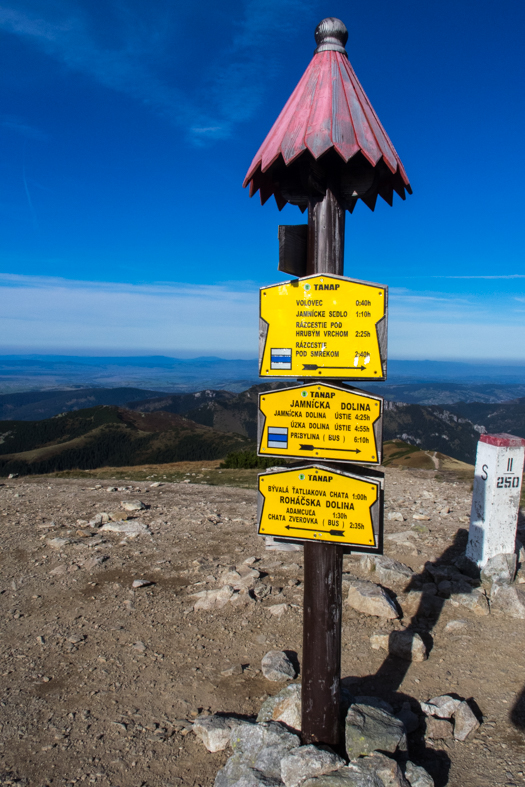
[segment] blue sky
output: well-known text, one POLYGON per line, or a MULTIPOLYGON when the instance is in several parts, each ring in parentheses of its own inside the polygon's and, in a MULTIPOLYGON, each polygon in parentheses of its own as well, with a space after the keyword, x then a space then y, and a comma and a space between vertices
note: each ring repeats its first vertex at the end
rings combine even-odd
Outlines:
POLYGON ((199 4, 130 0, 18 0, 0 3, 2 93, 0 107, 0 352, 214 353, 225 356, 254 357, 257 351, 257 288, 283 279, 277 271, 277 224, 304 222, 299 210, 288 205, 280 214, 272 201, 261 207, 257 196, 250 200, 241 183, 254 155, 313 55, 315 25, 326 16, 339 16, 349 28, 348 53, 355 71, 406 167, 415 194, 390 208, 380 200, 374 214, 361 203, 347 220, 345 274, 391 286, 390 357, 525 361, 525 214, 523 146, 525 5, 519 0, 427 0, 370 0, 366 4, 319 0, 252 0, 199 4))

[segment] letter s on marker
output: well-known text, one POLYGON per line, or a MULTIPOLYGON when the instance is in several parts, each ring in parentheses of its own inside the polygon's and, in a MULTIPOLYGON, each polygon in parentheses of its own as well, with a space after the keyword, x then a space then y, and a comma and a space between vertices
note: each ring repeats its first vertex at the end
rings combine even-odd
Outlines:
POLYGON ((486 481, 488 477, 488 465, 484 464, 482 467, 482 472, 481 479, 484 481, 486 481))

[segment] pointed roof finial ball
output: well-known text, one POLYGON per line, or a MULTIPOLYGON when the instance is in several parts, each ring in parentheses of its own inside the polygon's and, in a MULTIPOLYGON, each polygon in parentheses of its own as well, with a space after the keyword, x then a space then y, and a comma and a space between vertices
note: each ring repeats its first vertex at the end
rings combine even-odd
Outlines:
POLYGON ((335 51, 346 55, 345 45, 348 39, 348 30, 342 21, 336 18, 330 17, 323 20, 319 23, 315 31, 315 40, 318 45, 314 53, 315 54, 326 51, 335 51))

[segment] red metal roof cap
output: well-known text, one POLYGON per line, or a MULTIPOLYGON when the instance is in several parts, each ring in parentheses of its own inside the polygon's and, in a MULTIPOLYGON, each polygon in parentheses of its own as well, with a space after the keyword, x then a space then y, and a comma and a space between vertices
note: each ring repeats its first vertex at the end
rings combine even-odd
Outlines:
POLYGON ((323 189, 323 176, 334 179, 334 168, 338 171, 336 189, 341 202, 351 211, 360 197, 373 211, 378 194, 392 205, 393 189, 405 200, 405 191, 412 193, 409 181, 399 157, 373 109, 348 59, 344 46, 349 35, 341 20, 329 18, 322 21, 316 29, 317 50, 304 74, 254 158, 244 181, 244 186, 250 185, 250 197, 260 188, 262 205, 273 194, 280 209, 288 202, 296 204, 304 210, 312 191, 323 189), (290 185, 290 174, 285 170, 300 160, 301 168, 290 185), (312 186, 310 171, 305 177, 305 167, 309 164, 317 182, 312 186), (330 157, 330 152, 336 153, 337 157, 330 157), (324 165, 327 172, 320 171, 324 165))
POLYGON ((498 447, 525 447, 525 439, 520 437, 504 433, 498 434, 485 434, 480 436, 480 441, 498 447))

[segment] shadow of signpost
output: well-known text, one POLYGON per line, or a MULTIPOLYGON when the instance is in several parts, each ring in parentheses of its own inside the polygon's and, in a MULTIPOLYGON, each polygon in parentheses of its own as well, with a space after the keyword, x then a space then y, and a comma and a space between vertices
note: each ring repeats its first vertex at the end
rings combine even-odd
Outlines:
MULTIPOLYGON (((455 592, 470 593, 481 584, 479 580, 461 573, 453 563, 465 553, 468 533, 465 529, 458 529, 453 542, 434 562, 427 562, 424 569, 420 574, 414 575, 404 590, 421 592, 417 610, 404 631, 409 634, 418 634, 423 640, 429 653, 432 649, 433 643, 432 632, 438 622, 447 599, 455 592)), ((387 700, 396 710, 408 701, 413 710, 421 712, 418 700, 399 690, 411 666, 410 661, 389 653, 375 674, 357 678, 346 678, 344 683, 352 687, 353 694, 358 684, 360 695, 376 696, 387 700)), ((441 787, 447 784, 450 761, 447 752, 427 747, 423 731, 421 727, 409 736, 410 748, 410 757, 427 769, 434 779, 437 787, 441 787)), ((450 693, 445 686, 442 693, 450 693)))

